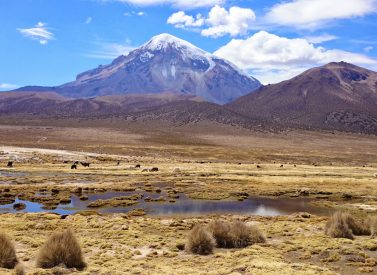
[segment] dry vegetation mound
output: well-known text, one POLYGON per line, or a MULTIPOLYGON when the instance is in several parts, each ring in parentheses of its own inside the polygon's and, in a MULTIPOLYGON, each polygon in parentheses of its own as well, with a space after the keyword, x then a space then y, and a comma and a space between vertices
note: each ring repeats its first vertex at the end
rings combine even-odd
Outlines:
POLYGON ((190 231, 186 245, 186 249, 187 251, 195 254, 204 255, 208 255, 213 253, 213 250, 216 244, 214 237, 210 234, 206 228, 201 225, 195 225, 191 231, 190 231))
POLYGON ((17 260, 15 248, 9 237, 2 233, 0 235, 0 267, 9 269, 13 269, 18 264, 18 260, 17 260))
POLYGON ((360 236, 361 235, 374 235, 377 225, 376 218, 358 219, 352 217, 350 213, 343 212, 337 211, 339 212, 335 212, 327 223, 325 229, 325 234, 331 237, 336 238, 343 238, 354 239, 354 235, 360 236))
POLYGON ((40 251, 37 259, 37 263, 38 267, 45 268, 52 268, 59 265, 63 264, 68 268, 72 268, 83 269, 86 265, 83 259, 81 248, 72 230, 69 229, 61 233, 56 233, 51 236, 46 242, 40 251))
POLYGON ((215 239, 218 247, 223 248, 242 248, 257 243, 264 243, 266 240, 262 233, 256 226, 252 225, 248 225, 243 222, 239 221, 235 221, 231 223, 227 222, 219 221, 214 221, 209 224, 208 228, 211 233, 215 239))

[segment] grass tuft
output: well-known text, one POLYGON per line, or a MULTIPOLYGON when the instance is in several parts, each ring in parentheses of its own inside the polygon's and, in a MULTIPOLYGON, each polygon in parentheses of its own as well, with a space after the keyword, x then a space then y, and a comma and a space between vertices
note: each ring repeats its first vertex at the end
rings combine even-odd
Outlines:
POLYGON ((230 232, 231 227, 229 223, 221 221, 212 221, 208 226, 209 231, 215 239, 218 247, 223 248, 232 248, 233 246, 233 240, 231 235, 230 232))
POLYGON ((352 232, 353 234, 357 236, 366 235, 370 235, 371 233, 370 223, 369 223, 367 219, 356 219, 352 217, 350 213, 343 213, 343 217, 349 228, 352 232))
POLYGON ((18 263, 18 261, 16 255, 15 248, 12 242, 9 238, 9 237, 4 234, 0 233, 0 267, 9 269, 13 269, 18 263))
POLYGON ((265 243, 266 239, 261 232, 256 226, 250 226, 240 221, 235 221, 231 223, 220 221, 212 221, 208 227, 210 232, 215 239, 218 247, 223 248, 242 248, 257 243, 265 243))
POLYGON ((23 275, 25 274, 24 267, 21 263, 18 263, 15 267, 15 274, 18 275, 23 275))
POLYGON ((213 250, 216 244, 214 237, 208 232, 208 230, 201 225, 195 225, 191 231, 190 232, 188 236, 187 242, 185 247, 187 251, 192 253, 195 254, 204 255, 208 255, 213 253, 213 250))
POLYGON ((370 227, 370 233, 371 237, 377 237, 377 216, 372 216, 368 218, 368 222, 370 227))
POLYGON ((43 268, 52 268, 59 265, 63 264, 68 268, 72 268, 83 269, 86 265, 83 259, 81 248, 72 230, 69 229, 61 233, 56 233, 51 236, 46 242, 41 249, 38 256, 37 261, 37 266, 43 268))
POLYGON ((266 241, 265 237, 263 235, 260 230, 256 226, 252 225, 248 225, 243 222, 239 221, 236 221, 231 224, 231 230, 230 234, 232 238, 234 248, 243 248, 256 243, 265 243, 266 241))
POLYGON ((347 222, 347 217, 344 212, 337 211, 339 212, 335 212, 327 223, 325 229, 325 234, 331 237, 336 238, 341 238, 354 239, 354 237, 352 231, 349 226, 347 222))

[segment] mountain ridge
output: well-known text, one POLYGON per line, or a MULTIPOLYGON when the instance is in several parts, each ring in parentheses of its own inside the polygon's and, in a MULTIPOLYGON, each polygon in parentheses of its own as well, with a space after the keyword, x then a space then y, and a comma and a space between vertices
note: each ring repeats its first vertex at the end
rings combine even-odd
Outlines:
POLYGON ((67 97, 76 98, 86 98, 109 95, 130 94, 141 94, 169 92, 198 96, 210 102, 221 104, 228 103, 241 96, 258 89, 261 85, 259 81, 243 72, 230 62, 202 50, 188 42, 168 34, 161 34, 154 37, 144 44, 127 55, 120 56, 107 65, 98 67, 79 74, 74 81, 54 87, 25 86, 15 91, 51 91, 67 97))
POLYGON ((294 126, 307 126, 322 129, 333 129, 369 132, 377 132, 377 73, 373 71, 344 62, 333 62, 326 65, 310 69, 292 79, 276 84, 261 87, 258 91, 242 97, 226 105, 229 109, 251 118, 268 120, 272 122, 294 126))

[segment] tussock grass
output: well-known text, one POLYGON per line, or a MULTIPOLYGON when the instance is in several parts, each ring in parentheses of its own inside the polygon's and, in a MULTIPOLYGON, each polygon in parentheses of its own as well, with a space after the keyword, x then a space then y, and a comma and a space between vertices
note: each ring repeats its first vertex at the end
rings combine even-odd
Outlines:
POLYGON ((377 237, 377 216, 372 216, 368 218, 368 221, 370 229, 370 233, 371 237, 377 237))
POLYGON ((243 248, 256 243, 265 243, 266 241, 265 237, 263 235, 260 230, 256 226, 252 225, 248 225, 243 222, 239 221, 236 221, 231 224, 231 230, 230 234, 232 238, 234 248, 243 248))
POLYGON ((82 269, 86 267, 86 265, 83 259, 81 248, 72 230, 69 229, 61 233, 56 233, 51 236, 46 242, 40 250, 37 259, 37 266, 43 268, 52 268, 59 265, 63 264, 68 268, 73 268, 82 269))
POLYGON ((342 212, 338 211, 338 212, 334 213, 326 225, 325 230, 325 234, 335 238, 344 238, 353 239, 354 235, 359 236, 365 235, 369 235, 373 237, 377 236, 377 216, 371 216, 364 218, 354 218, 350 213, 346 212, 342 212))
POLYGON ((21 263, 18 263, 15 267, 15 274, 18 275, 23 275, 25 274, 24 267, 21 263))
POLYGON ((209 231, 215 239, 218 247, 223 248, 232 248, 233 246, 233 240, 231 234, 230 235, 231 228, 230 224, 228 222, 218 221, 212 221, 208 226, 209 231))
POLYGON ((208 227, 210 232, 215 239, 218 247, 223 248, 243 248, 256 243, 265 243, 266 240, 261 231, 257 227, 252 225, 248 225, 243 222, 239 221, 235 221, 231 223, 220 221, 212 221, 208 227))
POLYGON ((8 236, 2 233, 0 235, 0 267, 9 269, 13 269, 18 263, 18 260, 17 260, 15 248, 12 242, 8 236))
POLYGON ((336 238, 341 238, 354 239, 354 237, 352 231, 349 226, 347 222, 347 217, 344 212, 337 211, 339 212, 335 212, 327 223, 325 227, 325 234, 331 237, 336 238))
POLYGON ((366 235, 370 235, 371 233, 370 222, 369 224, 368 219, 356 219, 352 217, 350 213, 343 213, 343 217, 345 220, 349 228, 352 232, 353 234, 357 236, 366 235))
POLYGON ((187 242, 185 247, 187 251, 192 253, 195 254, 204 255, 208 255, 213 253, 213 250, 216 244, 215 240, 211 233, 204 227, 201 225, 195 225, 191 231, 190 232, 188 236, 187 242))

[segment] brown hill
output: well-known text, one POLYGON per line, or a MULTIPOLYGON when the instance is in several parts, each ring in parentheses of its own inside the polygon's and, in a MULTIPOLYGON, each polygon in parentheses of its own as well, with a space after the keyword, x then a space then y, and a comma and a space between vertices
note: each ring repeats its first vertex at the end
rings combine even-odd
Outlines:
POLYGON ((225 106, 233 111, 254 119, 262 119, 283 125, 325 129, 334 129, 357 132, 377 133, 377 73, 345 62, 331 63, 325 66, 311 69, 292 79, 273 85, 266 86, 225 106))
POLYGON ((19 114, 43 116, 76 117, 88 117, 99 118, 106 115, 117 114, 127 114, 145 111, 173 102, 188 101, 199 102, 203 99, 193 96, 186 96, 173 93, 169 93, 133 95, 106 96, 87 99, 73 99, 63 97, 53 92, 4 92, 0 94, 0 114, 19 114))

